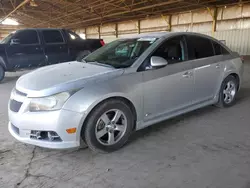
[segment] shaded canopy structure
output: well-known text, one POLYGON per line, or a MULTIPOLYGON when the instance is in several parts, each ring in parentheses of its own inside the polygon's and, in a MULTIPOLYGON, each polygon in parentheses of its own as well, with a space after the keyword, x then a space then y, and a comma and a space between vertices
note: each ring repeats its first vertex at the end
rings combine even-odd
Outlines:
POLYGON ((52 27, 69 28, 73 29, 77 28, 81 28, 94 25, 100 25, 106 23, 117 22, 134 19, 142 19, 149 16, 163 15, 170 15, 176 13, 190 11, 210 7, 224 6, 241 3, 246 3, 250 2, 246 0, 176 0, 0 0, 0 20, 2 21, 7 18, 13 18, 21 24, 27 27, 52 27))

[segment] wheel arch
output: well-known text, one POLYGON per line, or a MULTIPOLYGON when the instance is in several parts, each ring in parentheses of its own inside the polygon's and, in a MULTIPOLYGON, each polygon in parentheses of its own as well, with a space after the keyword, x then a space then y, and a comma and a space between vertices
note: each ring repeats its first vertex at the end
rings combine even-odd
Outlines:
POLYGON ((84 119, 84 121, 83 121, 80 133, 81 135, 79 136, 83 135, 83 133, 86 123, 92 112, 102 104, 110 100, 119 100, 123 101, 129 106, 132 111, 134 119, 134 125, 133 129, 134 131, 136 127, 137 117, 137 112, 135 107, 131 100, 130 101, 127 97, 121 96, 112 96, 105 98, 97 102, 92 108, 88 110, 88 113, 84 119))
POLYGON ((240 89, 241 81, 239 74, 235 72, 229 72, 228 75, 227 73, 223 79, 223 82, 228 76, 232 76, 237 80, 238 84, 237 89, 238 91, 240 89))
POLYGON ((235 73, 232 73, 227 76, 232 76, 236 79, 238 84, 237 89, 238 90, 239 90, 240 84, 241 83, 239 75, 235 73))

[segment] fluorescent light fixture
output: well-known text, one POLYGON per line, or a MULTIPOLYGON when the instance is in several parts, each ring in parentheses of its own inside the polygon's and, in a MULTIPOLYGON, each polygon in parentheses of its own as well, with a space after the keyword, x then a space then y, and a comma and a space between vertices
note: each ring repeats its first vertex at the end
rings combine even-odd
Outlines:
POLYGON ((18 25, 20 24, 16 21, 10 18, 6 18, 5 20, 1 22, 1 24, 6 25, 18 25))
POLYGON ((80 33, 79 35, 82 39, 86 39, 86 37, 84 33, 80 33))

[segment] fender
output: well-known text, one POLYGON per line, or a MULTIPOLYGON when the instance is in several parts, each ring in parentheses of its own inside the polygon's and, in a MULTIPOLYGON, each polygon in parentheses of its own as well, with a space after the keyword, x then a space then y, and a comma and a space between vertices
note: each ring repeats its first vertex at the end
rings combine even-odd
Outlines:
POLYGON ((140 121, 143 117, 143 108, 142 85, 141 83, 142 75, 141 73, 131 76, 128 74, 112 80, 108 80, 104 82, 94 83, 90 85, 85 87, 77 92, 69 98, 69 100, 65 103, 63 108, 69 110, 77 112, 82 113, 84 117, 88 115, 93 109, 97 105, 101 102, 109 98, 116 97, 121 97, 126 99, 131 102, 134 106, 137 113, 137 121, 140 121))
POLYGON ((238 76, 239 80, 239 89, 240 89, 242 81, 243 71, 243 66, 241 60, 240 62, 240 58, 237 58, 231 61, 229 62, 231 63, 226 62, 222 63, 222 69, 223 73, 221 77, 220 82, 218 84, 217 90, 216 94, 217 93, 214 99, 216 102, 219 98, 219 95, 218 95, 220 91, 221 85, 224 79, 230 75, 232 74, 236 74, 238 76))

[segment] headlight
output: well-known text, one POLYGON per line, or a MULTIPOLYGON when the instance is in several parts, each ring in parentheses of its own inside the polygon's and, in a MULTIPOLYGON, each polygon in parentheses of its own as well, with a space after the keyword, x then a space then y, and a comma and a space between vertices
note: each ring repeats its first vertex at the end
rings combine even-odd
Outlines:
POLYGON ((29 110, 30 112, 43 111, 48 111, 57 110, 61 109, 64 104, 72 94, 73 93, 67 92, 64 92, 51 96, 40 98, 32 98, 30 103, 29 106, 29 110))

